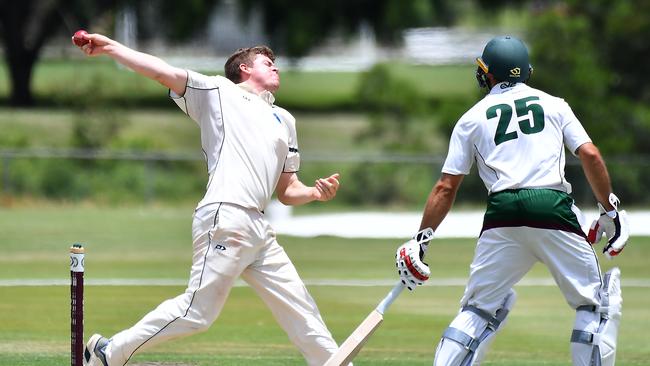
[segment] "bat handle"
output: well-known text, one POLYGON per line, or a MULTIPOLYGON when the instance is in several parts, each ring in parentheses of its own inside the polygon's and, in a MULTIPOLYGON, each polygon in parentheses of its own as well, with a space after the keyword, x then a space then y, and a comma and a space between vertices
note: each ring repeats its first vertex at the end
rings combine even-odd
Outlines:
POLYGON ((384 299, 380 302, 376 308, 376 311, 383 315, 384 313, 389 307, 392 303, 401 293, 405 286, 400 280, 392 289, 384 299))

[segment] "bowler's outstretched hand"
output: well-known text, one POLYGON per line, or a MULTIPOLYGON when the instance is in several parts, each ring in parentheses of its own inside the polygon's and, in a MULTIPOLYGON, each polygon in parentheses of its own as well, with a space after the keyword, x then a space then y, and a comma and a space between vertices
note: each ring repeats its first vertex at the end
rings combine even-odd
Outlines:
POLYGON ((86 55, 91 56, 96 56, 108 53, 107 52, 107 48, 114 44, 116 42, 109 38, 100 34, 92 33, 76 33, 73 37, 73 41, 76 45, 83 44, 80 47, 86 55))

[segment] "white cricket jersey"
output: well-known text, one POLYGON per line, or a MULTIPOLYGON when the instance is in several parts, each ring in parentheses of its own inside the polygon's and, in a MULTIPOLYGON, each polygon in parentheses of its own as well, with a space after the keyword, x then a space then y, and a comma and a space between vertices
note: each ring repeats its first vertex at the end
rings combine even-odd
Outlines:
POLYGON ((565 145, 574 155, 579 146, 591 141, 585 130, 569 106, 564 100, 530 87, 523 83, 513 85, 501 83, 494 86, 488 95, 480 101, 461 117, 455 126, 450 140, 448 154, 441 172, 456 175, 468 175, 474 160, 476 160, 479 174, 489 192, 493 193, 507 189, 530 188, 549 188, 571 193, 571 186, 564 177, 565 157, 565 145))
POLYGON ((189 70, 186 91, 182 97, 170 91, 170 95, 179 107, 200 126, 201 143, 209 176, 205 195, 197 207, 216 202, 228 202, 247 208, 263 211, 269 202, 282 172, 298 172, 300 163, 294 117, 285 110, 273 105, 274 98, 269 91, 258 95, 248 89, 246 83, 236 84, 221 76, 207 76, 189 70))

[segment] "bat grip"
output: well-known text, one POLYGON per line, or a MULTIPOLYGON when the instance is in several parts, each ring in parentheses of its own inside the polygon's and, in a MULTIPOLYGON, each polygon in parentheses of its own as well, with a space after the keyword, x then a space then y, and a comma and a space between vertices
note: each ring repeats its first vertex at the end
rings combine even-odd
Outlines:
POLYGON ((380 302, 376 308, 376 311, 383 315, 384 313, 389 307, 392 303, 401 293, 405 286, 400 280, 391 290, 385 298, 380 302))
MULTIPOLYGON (((405 286, 401 281, 398 281, 388 294, 378 305, 375 310, 379 313, 383 315, 390 306, 395 299, 400 295, 403 290, 405 286)), ((434 234, 434 230, 428 227, 427 227, 416 234, 414 238, 421 246, 422 250, 426 253, 430 240, 432 239, 434 234)))

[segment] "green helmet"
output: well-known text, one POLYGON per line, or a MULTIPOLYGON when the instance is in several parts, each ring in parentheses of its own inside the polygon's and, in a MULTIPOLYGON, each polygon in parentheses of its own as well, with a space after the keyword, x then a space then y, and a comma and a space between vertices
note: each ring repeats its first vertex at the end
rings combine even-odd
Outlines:
POLYGON ((529 56, 528 51, 524 43, 520 40, 511 36, 500 36, 492 39, 488 42, 483 51, 482 56, 476 59, 479 67, 479 72, 492 74, 497 81, 514 82, 526 82, 529 78, 532 71, 532 67, 529 62, 529 56))

